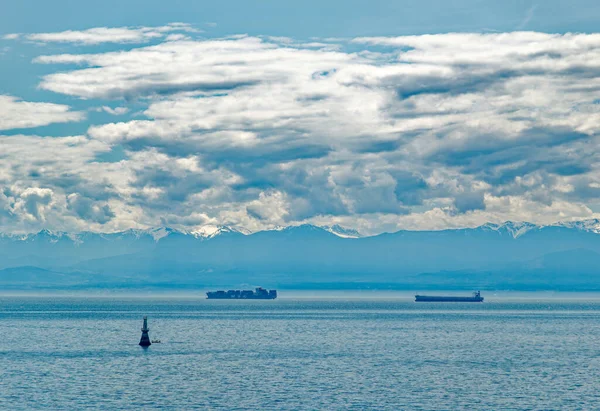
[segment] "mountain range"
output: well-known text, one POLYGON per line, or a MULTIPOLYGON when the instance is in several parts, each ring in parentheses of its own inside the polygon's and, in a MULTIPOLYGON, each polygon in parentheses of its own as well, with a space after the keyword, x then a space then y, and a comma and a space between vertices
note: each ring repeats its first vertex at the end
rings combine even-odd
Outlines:
POLYGON ((251 233, 241 228, 226 226, 207 226, 195 231, 187 231, 164 227, 145 230, 131 230, 115 233, 68 233, 45 230, 27 235, 0 234, 0 288, 9 289, 166 288, 194 288, 259 286, 295 289, 450 289, 543 290, 600 290, 600 220, 585 220, 544 226, 523 222, 488 223, 476 228, 452 229, 436 231, 402 231, 362 237, 357 231, 337 226, 301 225, 251 233))

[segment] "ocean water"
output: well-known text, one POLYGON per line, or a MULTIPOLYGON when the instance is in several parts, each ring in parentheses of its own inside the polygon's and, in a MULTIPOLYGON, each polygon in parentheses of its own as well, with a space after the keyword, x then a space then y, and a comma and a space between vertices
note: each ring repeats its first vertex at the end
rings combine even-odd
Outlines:
POLYGON ((322 298, 263 301, 209 301, 198 298, 118 298, 0 297, 0 410, 162 409, 271 410, 459 410, 464 409, 517 410, 530 409, 581 410, 600 409, 600 300, 594 299, 498 299, 480 304, 418 304, 403 298, 364 299, 322 298), (143 350, 138 344, 143 315, 149 316, 150 338, 163 341, 143 350))

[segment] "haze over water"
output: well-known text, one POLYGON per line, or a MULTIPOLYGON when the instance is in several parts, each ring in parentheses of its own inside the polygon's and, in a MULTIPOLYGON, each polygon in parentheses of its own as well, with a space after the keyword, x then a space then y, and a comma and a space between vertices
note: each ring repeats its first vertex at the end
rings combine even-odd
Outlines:
POLYGON ((534 294, 522 299, 487 296, 484 304, 417 304, 406 298, 292 298, 273 301, 208 301, 198 298, 0 297, 0 409, 210 409, 355 410, 440 409, 592 409, 600 398, 596 384, 600 376, 599 336, 600 301, 597 296, 563 299, 534 294), (145 350, 138 346, 143 315, 149 315, 150 337, 163 341, 145 350))

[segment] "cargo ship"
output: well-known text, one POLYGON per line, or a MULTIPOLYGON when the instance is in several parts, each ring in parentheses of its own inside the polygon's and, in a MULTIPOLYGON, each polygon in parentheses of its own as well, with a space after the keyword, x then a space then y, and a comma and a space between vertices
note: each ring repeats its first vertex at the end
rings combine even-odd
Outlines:
POLYGON ((267 290, 261 287, 259 287, 254 290, 256 291, 248 290, 230 290, 226 291, 222 290, 216 291, 210 291, 206 293, 208 299, 277 299, 277 290, 267 290))
POLYGON ((473 293, 473 295, 469 297, 453 296, 435 296, 415 295, 415 302, 483 302, 484 300, 479 291, 473 293))

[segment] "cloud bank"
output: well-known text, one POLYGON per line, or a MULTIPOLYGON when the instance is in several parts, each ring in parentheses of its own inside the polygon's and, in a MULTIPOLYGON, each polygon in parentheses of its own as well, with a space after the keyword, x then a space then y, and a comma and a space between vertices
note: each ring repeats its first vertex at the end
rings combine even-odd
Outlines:
POLYGON ((104 43, 143 43, 162 38, 166 36, 184 36, 182 32, 196 33, 200 31, 193 28, 191 25, 183 23, 171 23, 167 25, 159 27, 124 27, 116 28, 100 27, 83 30, 70 30, 59 32, 42 33, 24 34, 14 33, 3 36, 4 40, 16 40, 22 38, 33 42, 44 43, 69 43, 81 45, 96 45, 104 43), (181 32, 178 34, 171 34, 174 32, 181 32))
MULTIPOLYGON (((80 150, 89 150, 88 159, 69 172, 77 177, 77 186, 14 172, 4 183, 20 186, 8 202, 11 215, 23 214, 28 207, 14 208, 23 191, 31 187, 52 190, 52 198, 28 219, 51 215, 43 207, 55 207, 56 225, 108 230, 164 224, 193 228, 208 224, 236 224, 253 230, 303 222, 345 225, 369 233, 401 229, 434 229, 524 219, 540 223, 596 216, 600 186, 598 132, 600 121, 600 34, 472 33, 393 37, 356 38, 349 43, 315 42, 309 44, 285 38, 237 36, 218 39, 174 38, 156 45, 103 53, 44 55, 35 59, 36 64, 68 64, 67 69, 45 75, 38 87, 78 99, 117 103, 125 107, 115 114, 127 114, 128 103, 145 106, 122 121, 91 124, 80 150)), ((46 158, 46 170, 57 170, 64 158, 46 158)))

